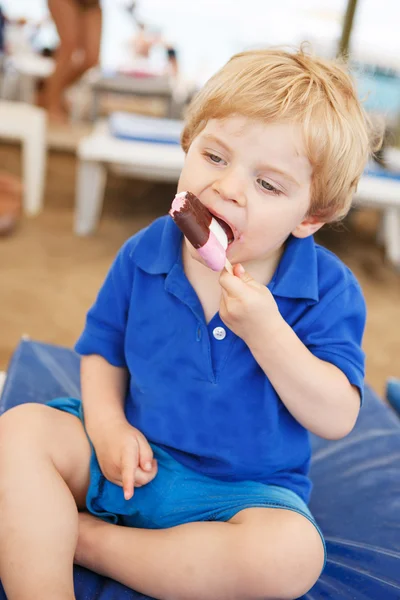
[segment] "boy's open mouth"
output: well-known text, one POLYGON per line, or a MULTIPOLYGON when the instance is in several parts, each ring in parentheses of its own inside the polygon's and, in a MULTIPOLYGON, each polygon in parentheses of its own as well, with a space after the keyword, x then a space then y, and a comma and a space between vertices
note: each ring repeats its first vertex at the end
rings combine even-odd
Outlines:
POLYGON ((233 232, 231 228, 225 221, 218 217, 214 215, 213 215, 215 219, 219 224, 222 228, 227 236, 228 244, 229 245, 234 241, 235 237, 233 232))

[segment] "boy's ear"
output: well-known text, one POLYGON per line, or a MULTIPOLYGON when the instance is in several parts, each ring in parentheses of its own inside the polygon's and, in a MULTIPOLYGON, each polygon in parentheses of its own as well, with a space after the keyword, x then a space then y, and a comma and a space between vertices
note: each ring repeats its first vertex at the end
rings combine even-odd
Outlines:
POLYGON ((317 216, 308 216, 292 231, 292 235, 298 238, 305 238, 317 232, 325 223, 320 221, 317 216))

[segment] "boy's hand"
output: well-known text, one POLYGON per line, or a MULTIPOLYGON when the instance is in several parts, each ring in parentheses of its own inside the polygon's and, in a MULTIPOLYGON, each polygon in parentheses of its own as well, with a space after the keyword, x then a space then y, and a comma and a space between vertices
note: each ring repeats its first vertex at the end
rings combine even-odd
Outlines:
POLYGON ((265 325, 271 329, 280 322, 280 314, 273 296, 267 287, 256 282, 244 269, 242 265, 238 264, 233 267, 233 275, 224 270, 220 277, 220 284, 222 288, 222 294, 220 308, 220 317, 227 326, 247 343, 258 338, 265 325))
POLYGON ((125 500, 129 500, 134 495, 134 487, 140 487, 150 482, 157 475, 157 463, 153 456, 153 451, 147 440, 141 432, 132 426, 125 420, 118 420, 107 425, 92 441, 101 470, 105 477, 113 483, 123 488, 125 500))

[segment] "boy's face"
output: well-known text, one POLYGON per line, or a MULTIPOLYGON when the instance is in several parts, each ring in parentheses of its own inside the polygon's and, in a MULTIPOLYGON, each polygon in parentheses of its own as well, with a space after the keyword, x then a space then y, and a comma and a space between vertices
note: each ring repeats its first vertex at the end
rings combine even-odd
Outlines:
MULTIPOLYGON (((315 232, 322 224, 306 216, 310 206, 310 195, 312 168, 306 156, 299 125, 284 123, 263 124, 255 120, 239 116, 233 116, 222 120, 211 119, 204 129, 193 141, 188 151, 178 185, 178 192, 189 191, 195 194, 211 213, 228 223, 233 233, 233 240, 228 247, 227 256, 232 263, 260 262, 274 258, 291 232, 298 237, 305 237, 315 232)), ((188 244, 189 250, 193 258, 198 258, 198 253, 188 244)))

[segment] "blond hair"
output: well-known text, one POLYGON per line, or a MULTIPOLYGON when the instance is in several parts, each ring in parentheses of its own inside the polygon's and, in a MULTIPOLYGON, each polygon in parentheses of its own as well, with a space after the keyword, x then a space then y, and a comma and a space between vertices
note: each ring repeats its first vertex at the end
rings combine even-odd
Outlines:
POLYGON ((352 80, 343 63, 310 56, 303 47, 295 52, 273 49, 247 51, 233 56, 226 65, 211 78, 193 100, 188 109, 181 142, 185 152, 210 119, 221 119, 234 115, 245 116, 266 122, 293 122, 302 125, 307 156, 313 168, 311 191, 311 202, 309 214, 324 222, 332 222, 344 217, 350 208, 353 194, 371 151, 379 148, 379 142, 372 143, 372 126, 358 99, 352 80))

